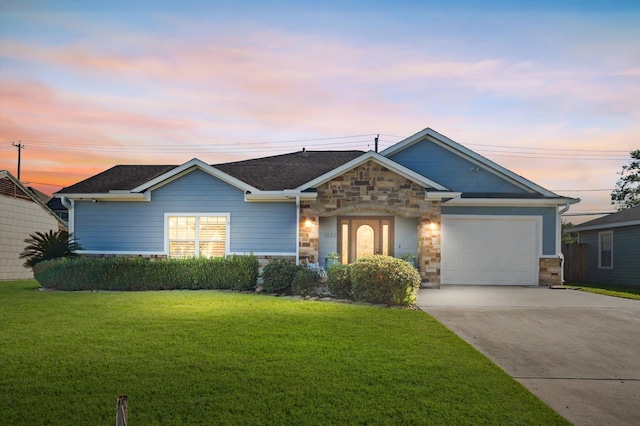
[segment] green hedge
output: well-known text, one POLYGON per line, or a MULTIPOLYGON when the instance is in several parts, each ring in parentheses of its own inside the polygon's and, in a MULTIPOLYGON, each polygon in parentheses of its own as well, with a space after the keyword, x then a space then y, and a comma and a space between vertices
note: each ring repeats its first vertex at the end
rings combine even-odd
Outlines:
POLYGON ((350 275, 350 265, 334 264, 327 272, 327 285, 331 294, 337 297, 344 298, 351 298, 352 294, 351 289, 352 285, 350 275))
POLYGON ((235 255, 229 258, 201 258, 156 260, 152 261, 142 258, 125 258, 121 257, 107 258, 64 258, 41 262, 33 267, 35 279, 45 288, 73 291, 78 290, 114 290, 129 291, 185 289, 218 289, 249 290, 255 287, 260 264, 254 255, 242 256, 235 255))
POLYGON ((263 279, 263 287, 265 292, 270 293, 290 293, 292 283, 296 275, 300 268, 288 260, 283 258, 277 258, 271 260, 268 264, 264 266, 262 275, 263 279))
POLYGON ((322 286, 322 277, 316 272, 307 268, 299 268, 299 269, 295 276, 291 286, 291 294, 304 296, 316 294, 318 288, 322 286))
POLYGON ((387 256, 376 255, 361 258, 349 266, 350 277, 352 285, 351 290, 355 300, 373 303, 381 303, 397 305, 412 305, 416 300, 421 280, 419 274, 413 266, 403 260, 387 256))

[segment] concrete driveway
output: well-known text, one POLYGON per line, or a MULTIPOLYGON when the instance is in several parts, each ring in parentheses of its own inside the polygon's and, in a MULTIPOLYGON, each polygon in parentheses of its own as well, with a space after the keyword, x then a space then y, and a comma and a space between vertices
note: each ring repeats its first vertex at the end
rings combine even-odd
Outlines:
POLYGON ((640 301, 603 296, 574 290, 555 290, 544 287, 444 286, 440 289, 421 289, 419 295, 417 305, 442 323, 494 362, 569 421, 577 425, 640 425, 640 301))

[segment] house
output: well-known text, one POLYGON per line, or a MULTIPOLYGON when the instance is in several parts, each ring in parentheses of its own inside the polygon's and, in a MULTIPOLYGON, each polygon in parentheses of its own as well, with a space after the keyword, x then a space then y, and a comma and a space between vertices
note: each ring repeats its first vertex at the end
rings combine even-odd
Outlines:
POLYGON ((7 280, 15 280, 33 278, 32 270, 23 266, 24 260, 18 257, 27 244, 23 241, 37 231, 44 232, 64 228, 64 224, 46 205, 42 198, 47 196, 25 186, 9 172, 5 170, 0 170, 0 281, 7 280))
POLYGON ((500 166, 431 129, 427 128, 381 152, 343 151, 306 151, 210 166, 197 158, 180 165, 116 166, 56 193, 69 212, 69 226, 89 255, 102 256, 112 255, 157 257, 218 256, 253 253, 263 261, 275 257, 285 257, 295 260, 323 261, 329 252, 337 252, 343 264, 369 254, 381 254, 399 257, 406 253, 416 254, 421 279, 435 286, 442 284, 477 284, 532 285, 561 283, 561 230, 560 213, 579 200, 558 195, 500 166))
POLYGON ((54 197, 47 201, 46 205, 65 223, 65 226, 68 226, 68 210, 62 203, 60 198, 54 197))
POLYGON ((578 243, 586 246, 586 265, 585 282, 603 283, 624 286, 640 287, 640 206, 635 206, 567 229, 567 232, 576 232, 578 236, 578 243))

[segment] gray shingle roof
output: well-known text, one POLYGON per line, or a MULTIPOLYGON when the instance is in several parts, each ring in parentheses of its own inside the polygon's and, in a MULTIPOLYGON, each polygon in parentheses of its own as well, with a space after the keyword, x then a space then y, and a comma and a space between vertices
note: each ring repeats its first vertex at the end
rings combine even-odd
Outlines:
MULTIPOLYGON (((261 190, 274 190, 293 189, 362 155, 364 151, 301 151, 293 153, 236 162, 213 165, 212 166, 248 184, 261 190)), ((147 182, 177 167, 176 165, 118 165, 73 185, 62 189, 57 193, 64 194, 107 193, 111 190, 130 190, 147 182)))
POLYGON ((637 206, 607 215, 600 218, 589 221, 568 229, 565 231, 572 232, 577 232, 582 230, 595 229, 601 229, 626 225, 640 224, 640 206, 637 206))
POLYGON ((87 193, 107 193, 111 190, 130 190, 159 176, 176 167, 175 165, 118 165, 73 185, 61 189, 58 193, 76 194, 87 193))
POLYGON ((274 190, 293 189, 322 175, 362 155, 364 151, 300 151, 293 153, 223 164, 214 165, 214 167, 244 182, 261 190, 274 190))

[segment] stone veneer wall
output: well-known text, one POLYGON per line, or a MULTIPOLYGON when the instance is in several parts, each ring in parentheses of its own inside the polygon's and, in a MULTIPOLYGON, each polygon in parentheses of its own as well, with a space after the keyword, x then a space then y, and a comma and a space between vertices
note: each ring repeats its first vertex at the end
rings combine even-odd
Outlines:
POLYGON ((168 256, 163 254, 153 255, 144 255, 122 254, 84 254, 80 253, 80 257, 93 258, 106 258, 123 257, 131 259, 138 258, 143 258, 151 261, 160 260, 166 260, 168 256))
POLYGON ((562 285, 562 260, 559 258, 541 258, 539 264, 539 285, 545 285, 549 286, 554 285, 562 285))
POLYGON ((441 261, 441 216, 440 201, 428 201, 428 209, 420 218, 418 241, 419 254, 418 259, 419 270, 423 279, 429 282, 435 287, 439 287, 440 283, 441 261))
POLYGON ((319 250, 319 217, 335 216, 363 210, 372 210, 399 216, 420 218, 419 227, 416 231, 419 244, 419 270, 423 280, 429 280, 435 287, 440 283, 440 201, 425 201, 424 188, 411 180, 397 174, 374 161, 369 161, 316 188, 318 195, 316 201, 300 203, 299 244, 300 257, 306 257, 312 262, 318 262, 319 250), (435 231, 428 228, 432 222, 436 225, 435 231))

